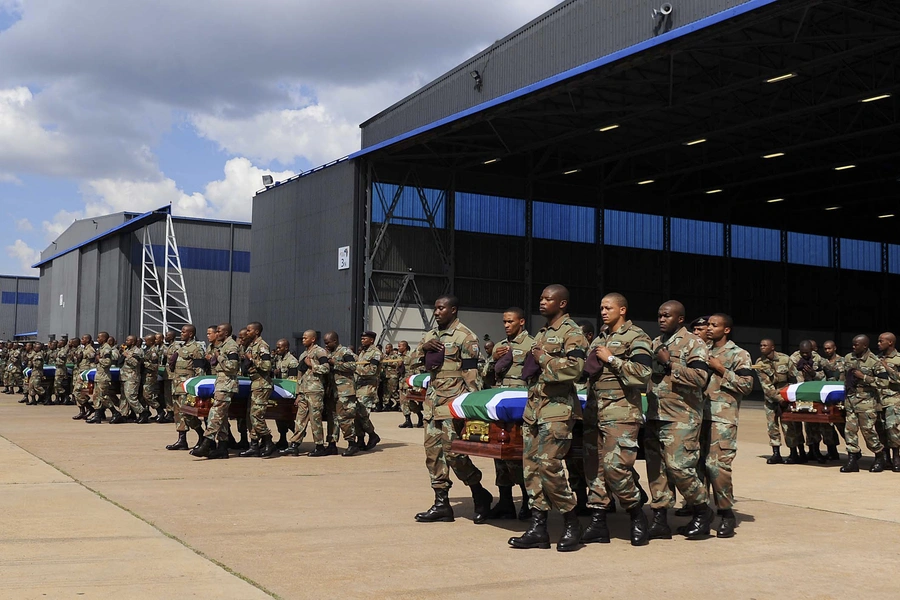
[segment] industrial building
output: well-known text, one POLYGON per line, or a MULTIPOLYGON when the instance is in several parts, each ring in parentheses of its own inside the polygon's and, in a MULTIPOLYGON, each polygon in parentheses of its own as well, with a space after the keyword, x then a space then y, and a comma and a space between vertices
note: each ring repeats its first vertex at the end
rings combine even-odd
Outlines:
POLYGON ((250 224, 172 216, 168 206, 142 214, 124 212, 76 221, 42 252, 40 262, 33 266, 41 270, 37 327, 40 338, 72 336, 105 330, 122 342, 126 335, 161 331, 168 328, 179 329, 183 322, 192 322, 200 331, 209 325, 228 321, 243 325, 248 322, 248 301, 250 258, 250 224))
POLYGON ((604 0, 567 0, 361 125, 362 150, 337 162, 263 189, 254 197, 251 296, 254 314, 279 336, 332 327, 355 338, 364 327, 382 331, 384 340, 417 339, 436 296, 450 291, 462 299, 465 320, 478 334, 502 335, 497 312, 518 304, 534 316, 541 287, 555 281, 570 287, 574 316, 596 319, 601 295, 616 290, 629 297, 633 319, 653 322, 659 304, 670 297, 682 300, 691 316, 726 310, 736 319, 736 340, 751 349, 762 336, 772 336, 783 349, 805 338, 835 338, 846 352, 852 335, 899 327, 892 301, 900 292, 900 248, 896 135, 900 126, 897 56, 900 51, 900 6, 887 0, 702 0, 611 2, 604 0))
POLYGON ((37 277, 31 277, 0 275, 0 341, 19 339, 27 339, 36 335, 37 331, 39 287, 39 281, 37 277))

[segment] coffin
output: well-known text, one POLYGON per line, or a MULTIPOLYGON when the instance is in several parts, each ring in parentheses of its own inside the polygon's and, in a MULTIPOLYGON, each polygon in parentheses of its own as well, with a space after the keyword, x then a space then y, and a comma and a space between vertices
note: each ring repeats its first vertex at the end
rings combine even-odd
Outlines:
MULTIPOLYGON (((186 402, 182 408, 182 412, 204 419, 208 416, 213 401, 215 381, 215 376, 201 376, 186 380, 182 385, 187 394, 186 402)), ((274 406, 270 406, 266 412, 266 419, 285 420, 296 420, 296 408, 294 404, 297 391, 297 382, 290 380, 273 379, 273 389, 269 397, 277 402, 274 406)), ((239 390, 232 401, 229 412, 229 418, 243 418, 247 416, 248 404, 251 382, 249 378, 238 377, 239 390)))
POLYGON ((783 401, 782 420, 788 422, 833 423, 843 423, 845 419, 843 405, 845 397, 844 382, 815 381, 788 385, 780 391, 783 401))

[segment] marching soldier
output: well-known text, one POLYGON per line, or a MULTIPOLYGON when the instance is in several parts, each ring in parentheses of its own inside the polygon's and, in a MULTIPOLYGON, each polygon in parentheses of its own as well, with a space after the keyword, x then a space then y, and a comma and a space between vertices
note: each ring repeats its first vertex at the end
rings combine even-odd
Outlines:
POLYGON ((29 362, 29 366, 32 370, 29 378, 28 387, 28 394, 29 399, 25 404, 33 405, 43 401, 44 395, 46 391, 44 387, 44 376, 43 369, 45 361, 45 357, 41 342, 36 342, 30 355, 29 362))
POLYGON ((888 387, 881 389, 881 398, 884 411, 884 429, 886 441, 885 460, 890 463, 893 472, 900 472, 900 353, 896 349, 896 337, 893 333, 885 332, 878 337, 878 346, 881 353, 881 360, 888 374, 888 387), (892 456, 888 456, 889 451, 892 456))
POLYGON ((180 338, 180 343, 171 342, 168 349, 167 366, 171 388, 174 411, 174 417, 178 438, 175 443, 166 446, 167 450, 189 450, 186 435, 187 431, 192 428, 198 436, 198 440, 194 448, 200 447, 204 438, 204 432, 198 418, 184 413, 182 409, 186 402, 187 393, 183 386, 184 382, 193 377, 204 375, 206 363, 204 353, 199 343, 196 339, 196 329, 194 325, 188 324, 181 327, 180 338))
MULTIPOLYGON (((299 363, 297 359, 290 351, 290 345, 287 339, 283 338, 276 341, 273 372, 276 379, 292 380, 299 383, 299 363)), ((279 440, 275 445, 280 451, 288 447, 287 432, 291 430, 293 426, 293 422, 289 420, 277 419, 276 424, 279 434, 279 440)))
POLYGON ((244 340, 246 346, 243 363, 243 370, 251 381, 250 401, 248 403, 248 424, 251 441, 249 449, 239 454, 243 457, 270 457, 276 450, 271 433, 266 423, 265 414, 268 407, 272 402, 271 397, 273 386, 271 379, 272 358, 269 346, 261 337, 263 326, 258 321, 247 324, 244 340))
POLYGON ((77 348, 74 355, 73 384, 73 393, 76 402, 79 408, 79 413, 72 417, 74 421, 88 418, 93 412, 93 407, 90 402, 89 387, 89 383, 81 379, 81 373, 89 370, 93 367, 95 351, 91 334, 83 334, 80 339, 80 344, 77 348))
POLYGON ((297 412, 294 433, 290 440, 291 444, 283 453, 299 457, 299 448, 306 433, 307 426, 311 425, 315 448, 313 452, 309 453, 309 457, 320 457, 338 453, 335 445, 325 446, 325 434, 323 425, 324 399, 330 372, 328 353, 317 344, 317 331, 308 330, 303 333, 302 340, 305 350, 299 358, 299 370, 302 374, 300 381, 300 393, 297 399, 297 412))
POLYGON ((762 339, 760 343, 760 356, 752 368, 757 372, 764 395, 764 403, 769 441, 772 448, 772 454, 767 460, 767 464, 796 463, 801 460, 798 448, 803 446, 803 431, 800 423, 781 421, 781 399, 780 392, 786 386, 797 382, 798 376, 796 368, 788 356, 775 350, 774 342, 770 339, 762 339), (786 459, 782 458, 780 451, 782 432, 786 444, 790 449, 790 456, 786 459))
MULTIPOLYGON (((844 370, 843 357, 837 353, 836 345, 833 340, 826 340, 823 345, 823 357, 827 363, 826 371, 826 381, 845 381, 844 370)), ((838 450, 838 445, 839 441, 837 435, 830 438, 833 443, 829 445, 826 441, 827 453, 825 457, 827 461, 833 461, 840 460, 840 456, 838 450)), ((832 427, 843 435, 843 423, 832 427)))
POLYGON ((160 397, 159 367, 160 359, 159 348, 156 343, 156 337, 153 333, 144 337, 145 348, 143 354, 143 362, 141 396, 144 407, 148 409, 155 409, 157 413, 153 420, 158 423, 164 421, 166 412, 164 402, 160 397))
MULTIPOLYGON (((830 363, 820 356, 815 350, 815 346, 813 340, 803 340, 796 351, 789 357, 797 373, 797 379, 798 383, 810 381, 824 381, 831 367, 830 363)), ((820 452, 820 443, 824 440, 829 447, 837 445, 837 434, 832 424, 805 423, 806 441, 809 450, 805 459, 812 459, 821 464, 827 463, 827 458, 820 452)), ((802 445, 798 451, 799 457, 803 459, 802 445)))
POLYGON ((172 379, 173 375, 172 369, 169 367, 172 355, 182 343, 180 340, 176 341, 174 331, 167 331, 164 336, 161 334, 156 334, 156 344, 160 348, 159 352, 161 364, 164 368, 163 373, 163 379, 160 385, 163 402, 166 410, 164 418, 157 417, 157 423, 175 423, 175 407, 173 394, 174 388, 172 379))
POLYGON ((862 457, 859 445, 859 434, 861 430, 867 447, 875 454, 875 460, 870 468, 870 472, 883 472, 885 465, 884 446, 879 438, 876 427, 880 405, 880 392, 889 386, 889 373, 885 366, 869 349, 870 339, 864 335, 857 335, 852 342, 852 352, 845 356, 844 361, 846 371, 845 426, 845 439, 849 462, 840 469, 843 473, 859 471, 858 461, 862 457))
POLYGON ((324 339, 325 348, 328 353, 328 362, 331 367, 333 383, 331 390, 335 397, 335 409, 338 425, 344 438, 348 443, 348 447, 341 456, 354 456, 362 449, 360 440, 362 433, 356 431, 357 412, 359 404, 356 394, 354 379, 357 358, 349 349, 341 345, 337 333, 332 331, 325 334, 324 339))
POLYGON ((412 368, 412 363, 414 356, 410 351, 408 342, 403 340, 398 343, 398 351, 402 361, 398 371, 399 381, 400 405, 401 410, 404 417, 404 422, 397 427, 402 428, 410 428, 414 427, 411 418, 412 413, 417 414, 417 422, 414 426, 418 428, 423 428, 422 408, 421 403, 409 400, 408 394, 410 387, 408 382, 408 378, 415 374, 412 368))
POLYGON ((210 409, 207 426, 202 443, 196 450, 192 450, 191 454, 198 457, 208 457, 208 459, 229 459, 229 449, 230 428, 228 414, 233 397, 238 391, 238 375, 240 368, 239 346, 231 337, 233 329, 231 323, 224 323, 217 326, 215 343, 211 345, 204 357, 216 375, 214 401, 210 409))
POLYGON ((377 395, 378 374, 382 357, 381 351, 374 343, 376 335, 373 331, 367 331, 362 334, 360 352, 357 358, 356 369, 356 393, 358 401, 356 423, 358 442, 362 450, 372 450, 381 439, 375 431, 369 415, 376 403, 377 395), (369 434, 369 442, 364 442, 364 434, 369 434))
POLYGON ((101 423, 105 417, 105 408, 109 407, 112 414, 110 423, 121 423, 122 416, 116 409, 113 402, 111 369, 118 363, 119 353, 115 346, 110 343, 110 335, 106 332, 100 332, 97 339, 99 347, 94 355, 94 360, 96 369, 94 378, 93 401, 94 414, 85 421, 91 423, 101 423))
POLYGON ((131 416, 139 423, 148 423, 149 411, 142 406, 140 401, 143 359, 143 350, 137 343, 135 336, 129 335, 126 339, 121 355, 122 360, 119 377, 121 388, 121 396, 118 407, 123 422, 131 416))
POLYGON ((382 362, 384 379, 383 398, 384 411, 391 411, 398 410, 399 406, 399 367, 402 363, 402 359, 394 350, 392 344, 386 344, 384 350, 382 362))

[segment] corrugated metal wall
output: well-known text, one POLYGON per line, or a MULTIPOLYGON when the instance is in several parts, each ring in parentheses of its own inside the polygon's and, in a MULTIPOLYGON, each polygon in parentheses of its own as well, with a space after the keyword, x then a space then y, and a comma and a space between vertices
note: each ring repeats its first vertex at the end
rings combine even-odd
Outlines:
POLYGON ((113 214, 75 221, 40 254, 42 260, 68 249, 96 236, 125 222, 129 216, 125 213, 115 213, 113 214))
MULTIPOLYGON (((363 124, 362 129, 362 144, 364 148, 433 122, 653 37, 652 10, 662 4, 662 0, 570 0, 555 7, 537 19, 363 124), (482 73, 483 87, 481 91, 476 91, 470 73, 473 69, 482 73)), ((673 28, 686 25, 721 11, 743 4, 747 0, 683 0, 674 3, 673 28)))
POLYGON ((0 341, 11 340, 16 334, 36 331, 39 308, 39 280, 35 278, 8 276, 0 276, 0 341))
POLYGON ((271 343, 281 336, 292 341, 307 328, 323 331, 334 329, 349 344, 360 328, 358 306, 353 305, 354 277, 359 277, 363 267, 356 237, 358 233, 355 220, 361 225, 364 218, 356 213, 358 190, 357 166, 355 162, 343 162, 271 189, 256 196, 253 202, 253 226, 250 279, 250 319, 261 321, 265 328, 264 337, 271 343), (351 269, 337 270, 338 247, 351 246, 351 269))

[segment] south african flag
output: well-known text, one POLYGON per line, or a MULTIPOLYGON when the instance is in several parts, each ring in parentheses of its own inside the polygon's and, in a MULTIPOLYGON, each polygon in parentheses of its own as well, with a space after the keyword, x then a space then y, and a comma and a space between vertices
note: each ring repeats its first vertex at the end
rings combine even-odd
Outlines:
MULTIPOLYGON (((476 419, 492 421, 501 421, 516 422, 522 420, 528 396, 527 388, 498 388, 465 393, 459 396, 449 404, 450 411, 454 418, 463 419, 476 419)), ((586 395, 582 393, 578 395, 583 408, 586 402, 586 395)))
MULTIPOLYGON (((79 374, 82 381, 89 382, 94 382, 95 377, 96 373, 96 368, 91 368, 93 369, 83 371, 79 374)), ((115 367, 110 369, 111 381, 119 381, 119 369, 115 367)))
POLYGON ((824 381, 812 381, 795 384, 792 384, 782 389, 780 393, 783 399, 788 402, 819 402, 827 404, 838 403, 843 402, 845 398, 844 382, 824 381))
MULTIPOLYGON (((216 376, 199 376, 187 380, 181 385, 187 394, 200 398, 213 398, 215 391, 216 376)), ((273 382, 273 389, 270 395, 270 399, 292 399, 296 397, 296 381, 276 379, 273 382)), ((248 377, 238 377, 239 391, 234 397, 238 399, 246 399, 250 397, 251 381, 248 377)))
POLYGON ((407 380, 408 385, 413 388, 419 388, 424 389, 428 387, 431 378, 430 374, 426 373, 418 373, 420 374, 415 374, 408 377, 407 380))

